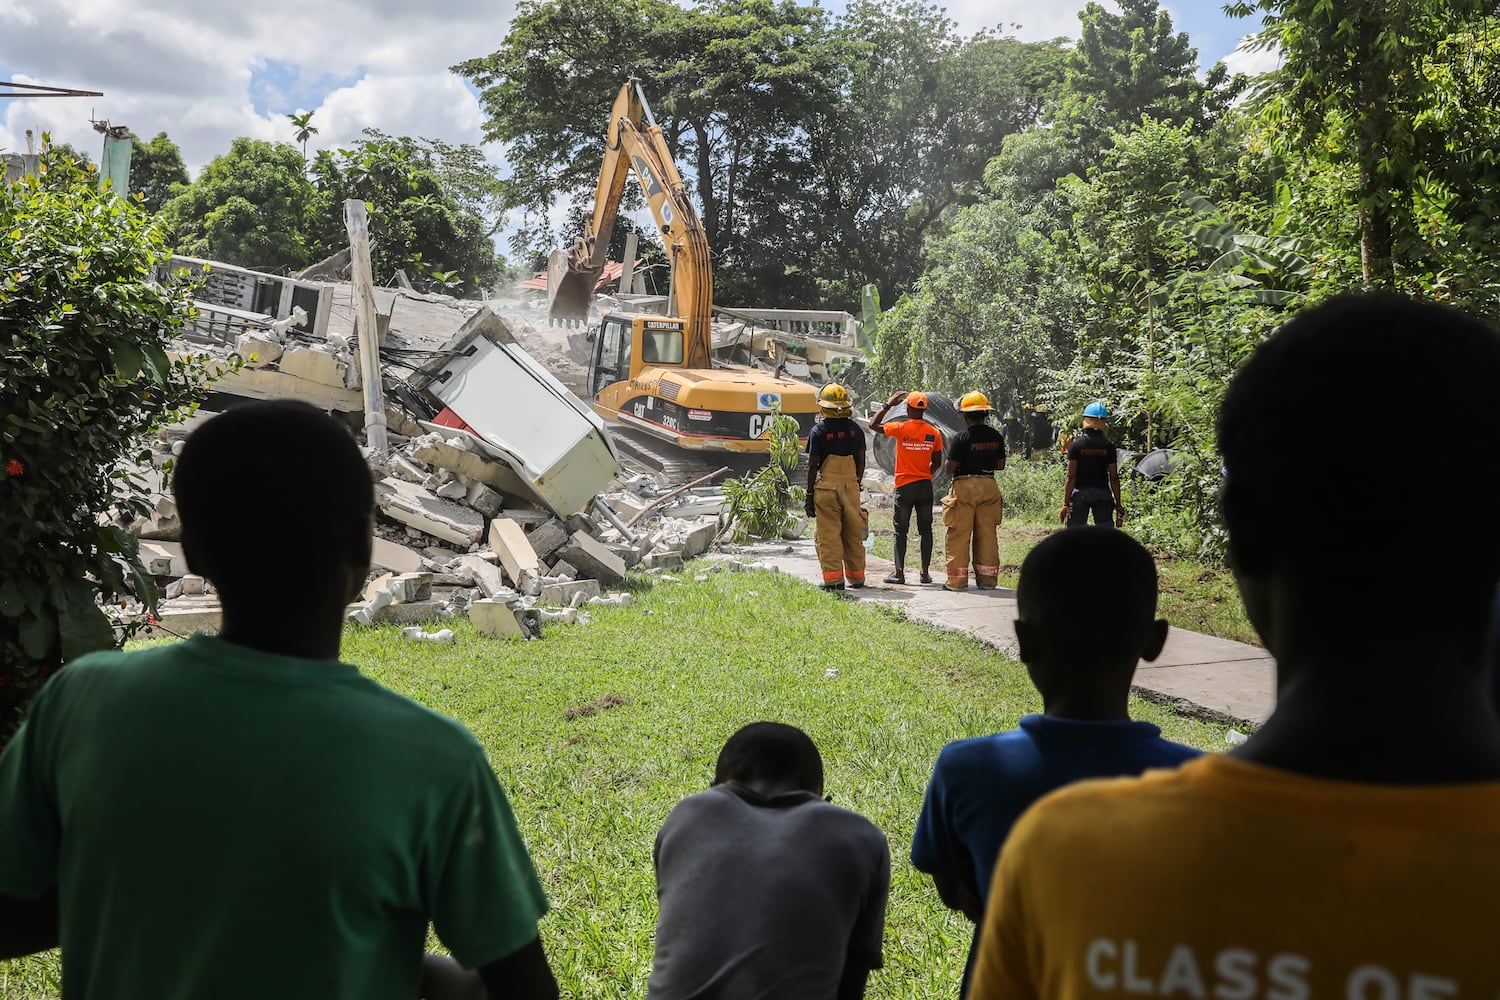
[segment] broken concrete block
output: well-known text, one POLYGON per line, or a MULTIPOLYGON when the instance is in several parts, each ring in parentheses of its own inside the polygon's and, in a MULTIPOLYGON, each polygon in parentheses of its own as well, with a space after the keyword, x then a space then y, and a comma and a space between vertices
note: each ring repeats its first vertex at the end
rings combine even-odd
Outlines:
POLYGON ((183 584, 181 580, 172 580, 162 591, 162 597, 169 600, 177 598, 183 595, 183 584))
POLYGON ((445 602, 427 601, 420 601, 408 603, 391 603, 380 608, 371 615, 373 624, 389 624, 410 625, 421 624, 439 620, 446 609, 445 602))
POLYGON ((542 587, 540 597, 543 604, 562 606, 572 606, 577 599, 576 595, 582 595, 582 600, 588 600, 600 595, 599 581, 592 579, 585 579, 566 582, 547 584, 542 587))
POLYGON ((385 478, 376 484, 376 503, 380 510, 392 519, 433 537, 464 547, 479 541, 484 531, 484 521, 475 511, 456 503, 436 497, 414 484, 397 479, 385 478))
POLYGON ((515 581, 523 594, 534 597, 540 594, 541 590, 543 577, 538 571, 524 571, 519 580, 515 581))
POLYGON ((573 607, 558 609, 537 609, 537 614, 543 623, 577 624, 579 620, 579 612, 573 607))
POLYGON ((579 574, 577 568, 565 560, 560 559, 549 568, 547 575, 567 580, 572 580, 577 578, 579 574))
POLYGON ((455 636, 451 629, 443 629, 434 633, 426 633, 419 627, 402 628, 402 635, 405 640, 411 642, 422 642, 440 644, 452 644, 455 640, 455 636))
POLYGON ((676 549, 667 549, 650 553, 644 557, 643 563, 647 568, 667 570, 681 569, 684 563, 682 552, 676 549))
POLYGON ((463 501, 486 518, 495 518, 503 508, 503 497, 498 491, 481 482, 472 482, 466 493, 463 501))
POLYGON ((618 556, 628 569, 633 567, 639 563, 640 557, 633 546, 616 542, 606 542, 605 547, 618 556))
POLYGON ((549 560, 568 540, 570 534, 563 522, 555 518, 552 518, 527 533, 527 538, 539 560, 549 560))
POLYGON ((174 500, 169 497, 163 496, 157 498, 152 513, 141 519, 131 523, 128 530, 133 534, 144 539, 176 541, 180 539, 181 526, 174 500))
POLYGON ((285 351, 280 360, 279 368, 282 373, 293 375, 324 385, 342 388, 346 387, 349 370, 348 362, 328 352, 305 348, 292 348, 285 351))
POLYGON ((668 532, 677 538, 677 543, 681 548, 685 559, 692 559, 704 553, 718 536, 719 528, 716 518, 691 521, 674 521, 668 532))
POLYGON ((193 574, 188 574, 181 578, 182 587, 184 595, 201 595, 206 593, 206 581, 204 577, 193 574))
POLYGON ((455 479, 441 485, 434 491, 436 495, 442 498, 452 500, 462 500, 466 498, 468 491, 464 484, 455 479))
POLYGON ((587 603, 592 606, 619 607, 628 607, 633 605, 635 600, 634 595, 627 592, 620 592, 604 596, 596 596, 590 599, 587 603))
POLYGON ((482 599, 471 603, 468 609, 469 620, 480 634, 500 638, 525 638, 527 634, 516 615, 506 603, 491 599, 482 599))
POLYGON ((385 470, 395 477, 413 483, 422 483, 430 474, 399 454, 393 453, 386 457, 384 464, 385 470))
POLYGON ((420 572, 402 574, 391 578, 388 585, 397 603, 408 603, 431 600, 431 596, 433 577, 432 573, 420 572))
POLYGON ((281 343, 264 334, 248 333, 237 337, 234 352, 242 361, 245 368, 257 369, 275 363, 283 356, 284 349, 281 343))
POLYGON ((515 521, 505 516, 490 521, 489 545, 499 559, 511 581, 521 582, 523 572, 530 571, 535 572, 540 570, 540 560, 530 544, 522 527, 515 521))
POLYGON ((375 595, 381 591, 389 591, 392 574, 388 573, 378 576, 367 584, 362 593, 363 599, 368 602, 374 599, 375 595))
POLYGON ((574 532, 583 531, 593 537, 597 538, 602 529, 593 519, 583 513, 576 513, 566 518, 566 526, 569 531, 574 532))
POLYGON ((155 576, 185 577, 189 571, 180 543, 165 541, 142 540, 139 544, 139 557, 147 572, 155 576))
POLYGON ((414 440, 411 454, 416 459, 451 471, 503 491, 514 491, 521 481, 512 470, 498 462, 492 461, 469 449, 471 440, 467 436, 457 435, 446 440, 436 434, 429 434, 414 440))
POLYGON ((372 564, 377 567, 399 573, 419 571, 422 567, 422 556, 414 550, 400 544, 376 536, 374 540, 372 556, 372 564))
POLYGON ((381 610, 392 603, 393 596, 388 589, 379 589, 369 596, 365 605, 349 611, 348 618, 356 623, 366 626, 372 626, 375 622, 375 615, 381 610))
POLYGON ((458 559, 460 572, 471 577, 475 585, 486 598, 493 598, 506 589, 500 568, 494 564, 475 555, 466 555, 458 559))
POLYGON ((558 552, 562 557, 579 568, 581 575, 606 583, 618 582, 624 579, 626 567, 622 559, 585 531, 579 530, 574 532, 569 542, 558 552))

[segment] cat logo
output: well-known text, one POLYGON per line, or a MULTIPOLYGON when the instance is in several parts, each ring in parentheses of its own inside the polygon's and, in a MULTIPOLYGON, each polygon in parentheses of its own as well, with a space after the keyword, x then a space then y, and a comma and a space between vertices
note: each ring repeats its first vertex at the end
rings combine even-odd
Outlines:
MULTIPOLYGON (((761 411, 770 411, 779 410, 781 406, 781 394, 777 392, 762 392, 758 394, 757 409, 761 411)), ((754 431, 752 429, 752 436, 757 436, 754 431)))
POLYGON ((755 414, 750 416, 748 425, 749 437, 754 440, 769 435, 776 418, 775 414, 755 414))

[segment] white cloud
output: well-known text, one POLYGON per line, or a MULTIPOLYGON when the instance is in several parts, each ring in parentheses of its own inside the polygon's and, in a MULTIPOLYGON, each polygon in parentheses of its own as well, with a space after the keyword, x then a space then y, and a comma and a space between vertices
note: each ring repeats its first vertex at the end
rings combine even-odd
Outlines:
MULTIPOLYGON (((961 31, 968 33, 984 28, 1001 27, 1001 34, 1012 34, 1024 41, 1038 41, 1060 36, 1077 37, 1079 27, 1078 14, 1085 5, 1085 0, 1055 0, 1049 3, 1038 0, 951 0, 945 3, 939 1, 961 31)), ((1117 10, 1117 5, 1110 0, 1104 0, 1104 6, 1117 10)))
POLYGON ((1282 56, 1279 48, 1266 49, 1252 51, 1248 46, 1253 36, 1246 35, 1240 41, 1235 51, 1224 57, 1224 62, 1231 73, 1242 73, 1253 76, 1278 69, 1281 64, 1282 56))
POLYGON ((146 138, 165 130, 179 145, 194 174, 239 136, 292 142, 287 113, 313 107, 319 133, 309 148, 350 142, 367 125, 392 133, 422 135, 451 142, 479 142, 483 117, 473 93, 447 70, 451 64, 495 50, 503 40, 513 6, 512 0, 436 0, 420 5, 404 0, 265 0, 254 4, 236 0, 0 0, 1 78, 102 91, 104 98, 0 101, 0 148, 23 149, 26 128, 51 132, 55 141, 68 142, 97 156, 98 137, 89 124, 89 115, 127 125, 146 138))

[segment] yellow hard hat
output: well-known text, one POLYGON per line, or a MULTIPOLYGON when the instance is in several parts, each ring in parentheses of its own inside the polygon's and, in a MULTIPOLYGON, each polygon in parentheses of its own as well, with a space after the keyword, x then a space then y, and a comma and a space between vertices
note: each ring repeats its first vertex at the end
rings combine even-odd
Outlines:
POLYGON ((988 412, 993 410, 989 400, 981 391, 971 391, 960 398, 959 408, 960 412, 988 412))
POLYGON ((840 384, 835 382, 830 382, 820 389, 817 400, 819 407, 827 415, 837 417, 847 417, 852 415, 852 406, 848 390, 840 384))

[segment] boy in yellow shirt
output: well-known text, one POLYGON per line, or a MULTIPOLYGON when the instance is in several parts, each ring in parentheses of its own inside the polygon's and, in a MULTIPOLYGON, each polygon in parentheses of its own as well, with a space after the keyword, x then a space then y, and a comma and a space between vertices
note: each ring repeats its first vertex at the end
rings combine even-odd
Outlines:
POLYGON ((1199 758, 1174 772, 1076 785, 1044 799, 1016 825, 1002 853, 986 911, 972 996, 986 1000, 1148 996, 1214 1000, 1455 1000, 1500 997, 1500 972, 1491 919, 1500 890, 1500 723, 1487 699, 1489 616, 1500 574, 1500 522, 1478 517, 1465 524, 1461 555, 1426 528, 1451 519, 1452 494, 1436 489, 1402 494, 1398 520, 1384 504, 1344 505, 1335 516, 1320 516, 1313 495, 1339 460, 1337 442, 1306 429, 1347 423, 1353 400, 1400 399, 1417 387, 1452 404, 1408 416, 1384 443, 1394 455, 1441 447, 1432 467, 1465 469, 1466 495, 1477 500, 1500 494, 1500 464, 1479 460, 1470 442, 1443 432, 1454 421, 1482 425, 1500 380, 1500 332, 1454 311, 1384 293, 1341 298, 1298 315, 1258 350, 1230 386, 1219 417, 1219 440, 1227 473, 1222 500, 1233 568, 1250 617, 1278 664, 1278 707, 1248 743, 1227 756, 1199 758), (1393 552, 1412 587, 1391 575, 1393 552))

